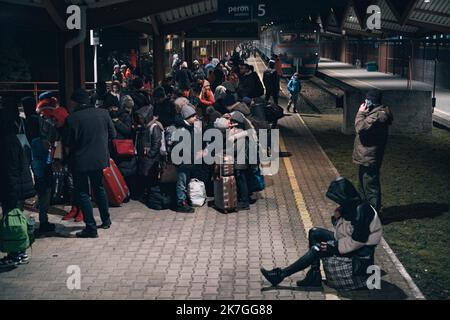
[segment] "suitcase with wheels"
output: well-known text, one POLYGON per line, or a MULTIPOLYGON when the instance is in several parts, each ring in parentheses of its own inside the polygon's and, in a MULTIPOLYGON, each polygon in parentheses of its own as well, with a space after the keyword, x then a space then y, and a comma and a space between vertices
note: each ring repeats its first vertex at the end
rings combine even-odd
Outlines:
POLYGON ((110 206, 120 206, 130 195, 128 187, 123 177, 118 168, 112 159, 110 159, 109 166, 103 170, 104 184, 105 189, 108 197, 108 201, 110 206))
POLYGON ((236 181, 234 176, 222 176, 217 178, 214 182, 214 204, 215 208, 225 213, 228 213, 236 210, 237 204, 237 194, 236 181))

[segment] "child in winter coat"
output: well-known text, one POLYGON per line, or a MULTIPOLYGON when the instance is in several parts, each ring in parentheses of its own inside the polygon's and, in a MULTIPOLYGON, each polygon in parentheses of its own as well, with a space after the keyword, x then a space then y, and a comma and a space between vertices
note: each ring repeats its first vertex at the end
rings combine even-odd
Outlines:
POLYGON ((294 106, 294 110, 293 110, 296 114, 298 111, 298 101, 301 90, 300 74, 299 73, 295 73, 290 80, 288 84, 288 91, 290 92, 291 96, 287 107, 287 111, 290 112, 290 108, 293 103, 294 106))

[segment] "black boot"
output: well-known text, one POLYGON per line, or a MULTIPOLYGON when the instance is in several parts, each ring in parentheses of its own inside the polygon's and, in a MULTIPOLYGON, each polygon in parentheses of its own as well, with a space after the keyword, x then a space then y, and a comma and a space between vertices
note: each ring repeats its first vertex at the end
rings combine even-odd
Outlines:
POLYGON ((302 280, 297 281, 297 283, 296 283, 298 287, 322 287, 322 280, 320 270, 315 270, 311 268, 307 273, 304 279, 302 280))
POLYGON ((320 258, 317 257, 312 261, 310 270, 307 273, 304 279, 302 280, 297 281, 297 286, 300 287, 322 287, 322 280, 320 270, 320 258))
POLYGON ((261 272, 264 276, 274 287, 276 286, 283 281, 285 277, 281 268, 276 268, 272 270, 266 270, 263 268, 260 269, 261 272))

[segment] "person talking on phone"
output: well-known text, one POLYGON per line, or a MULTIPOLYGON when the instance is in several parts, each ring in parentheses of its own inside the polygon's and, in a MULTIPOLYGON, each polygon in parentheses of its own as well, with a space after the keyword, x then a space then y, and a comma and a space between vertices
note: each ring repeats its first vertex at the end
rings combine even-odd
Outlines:
POLYGON ((365 198, 378 212, 381 208, 381 196, 380 171, 385 150, 388 139, 389 127, 393 121, 393 116, 391 111, 388 107, 381 104, 381 92, 377 90, 371 90, 366 95, 365 101, 360 107, 355 120, 355 126, 356 134, 353 153, 353 162, 359 166, 359 180, 362 191, 365 198))

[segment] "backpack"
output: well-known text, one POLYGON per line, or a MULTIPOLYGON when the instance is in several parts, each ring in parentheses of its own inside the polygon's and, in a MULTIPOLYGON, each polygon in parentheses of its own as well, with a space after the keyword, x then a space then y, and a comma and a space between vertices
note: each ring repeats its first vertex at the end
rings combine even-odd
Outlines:
MULTIPOLYGON (((165 134, 165 130, 163 128, 161 131, 161 139, 160 154, 163 156, 167 156, 168 154, 166 144, 165 134)), ((157 122, 154 122, 150 127, 150 131, 151 135, 153 133, 153 129, 157 126, 161 126, 159 127, 162 128, 162 125, 157 122)))
POLYGON ((178 129, 175 126, 171 125, 166 128, 163 133, 163 137, 165 142, 166 151, 167 155, 171 155, 170 154, 174 145, 173 137, 173 133, 178 129))
POLYGON ((0 228, 0 251, 7 253, 13 253, 23 251, 27 249, 30 245, 30 241, 28 231, 28 223, 27 219, 23 214, 21 210, 16 208, 12 210, 4 215, 1 221, 0 228))

